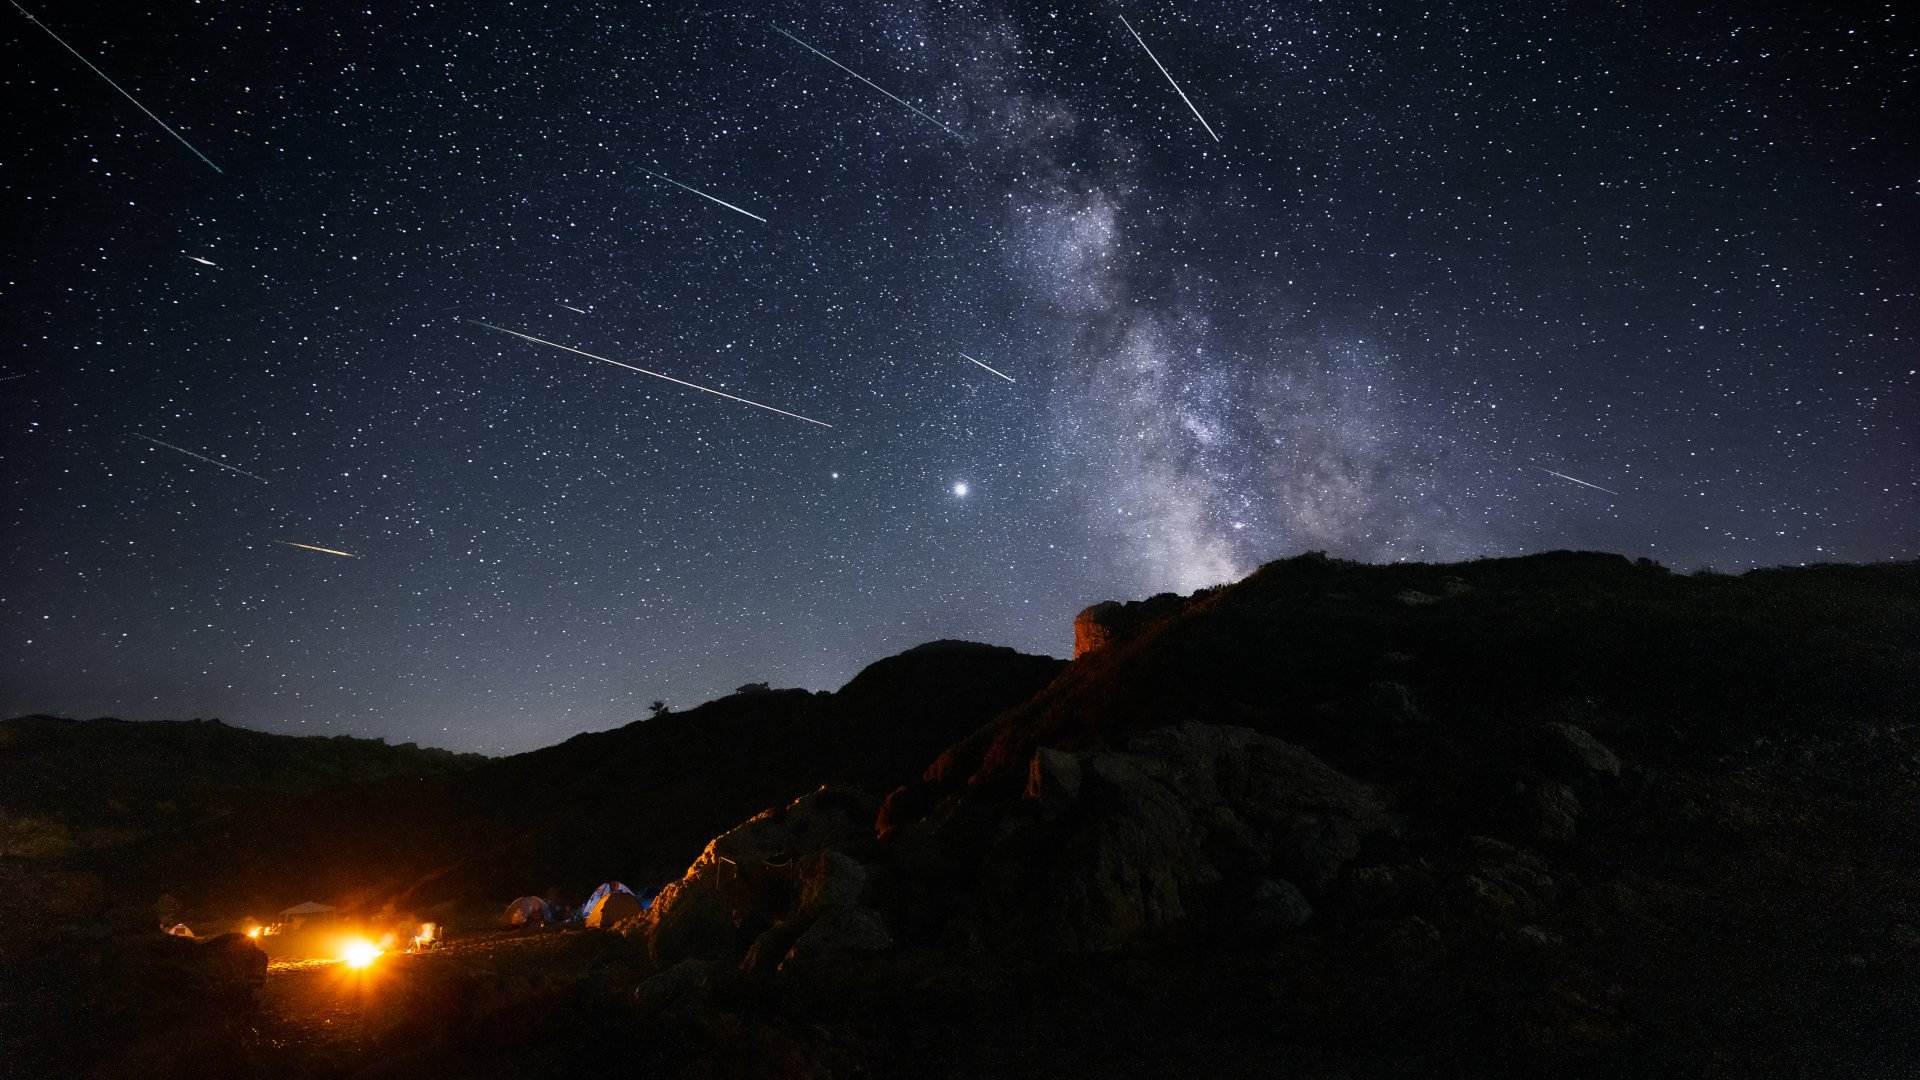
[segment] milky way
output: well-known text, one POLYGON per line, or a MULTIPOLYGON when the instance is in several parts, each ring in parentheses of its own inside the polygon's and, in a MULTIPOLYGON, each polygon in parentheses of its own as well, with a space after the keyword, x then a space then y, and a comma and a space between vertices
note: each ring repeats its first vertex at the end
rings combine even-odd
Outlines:
POLYGON ((0 384, 6 523, 0 620, 0 712, 220 717, 275 731, 380 735, 472 749, 525 749, 758 682, 832 688, 872 660, 930 639, 957 636, 1062 654, 1075 610, 1102 599, 1202 587, 1302 550, 1375 560, 1463 558, 1569 547, 1609 549, 1686 568, 1914 557, 1920 546, 1913 283, 1918 279, 1912 38, 1889 6, 1849 15, 1493 7, 893 4, 786 8, 588 3, 571 8, 252 5, 47 9, 36 16, 168 127, 162 130, 17 12, 0 59, 9 109, 0 184, 13 211, 0 384), (680 386, 505 337, 473 319, 678 379, 680 386))

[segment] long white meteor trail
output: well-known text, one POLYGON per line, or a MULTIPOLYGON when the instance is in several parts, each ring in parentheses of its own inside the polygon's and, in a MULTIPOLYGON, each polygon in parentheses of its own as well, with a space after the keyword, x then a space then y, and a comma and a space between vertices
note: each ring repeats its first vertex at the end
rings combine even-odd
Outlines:
POLYGON ((138 438, 218 467, 247 477, 263 483, 271 483, 267 479, 199 453, 140 433, 134 432, 134 437, 138 438))
POLYGON ((960 138, 959 133, 937 119, 844 65, 779 26, 772 26, 774 30, 843 71, 937 126, 950 135, 960 138))
POLYGON ((1005 374, 977 359, 965 353, 958 353, 964 358, 976 365, 1002 378, 1011 383, 1016 381, 1014 378, 1005 374))
POLYGON ((1125 26, 1173 87, 1214 141, 1219 142, 1220 138, 1211 127, 1161 62, 1157 58, 1138 33, 1126 19, 1123 14, 1119 18, 1125 26))
POLYGON ((210 260, 199 256, 191 255, 185 256, 190 260, 203 265, 217 268, 218 265, 210 260))
POLYGON ((62 39, 16 0, 8 1, 31 22, 40 28, 144 113, 169 134, 218 173, 224 175, 224 171, 176 131, 148 109, 83 55, 62 39))
POLYGON ((650 170, 642 169, 648 175, 667 182, 715 203, 765 224, 767 220, 740 207, 715 197, 697 189, 650 170))
POLYGON ((358 558, 354 554, 339 550, 297 542, 280 540, 274 542, 300 549, 346 558, 358 558))
POLYGON ((582 314, 589 314, 586 310, 562 302, 559 306, 571 311, 582 314))
POLYGON ((833 425, 804 416, 661 373, 587 352, 583 350, 478 320, 468 319, 472 323, 533 342, 552 347, 711 394, 795 419, 829 428, 833 425))
POLYGON ((1619 496, 1619 492, 1549 469, 1537 465, 1532 467, 1550 475, 1583 486, 1604 492, 1612 495, 1619 496))

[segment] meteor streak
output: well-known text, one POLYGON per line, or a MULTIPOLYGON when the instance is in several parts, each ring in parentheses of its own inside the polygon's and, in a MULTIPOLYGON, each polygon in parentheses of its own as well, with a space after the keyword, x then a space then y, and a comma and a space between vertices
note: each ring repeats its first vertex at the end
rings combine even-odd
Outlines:
POLYGON ((191 255, 185 256, 195 262, 209 267, 213 267, 217 268, 218 265, 210 260, 199 256, 191 255))
POLYGON ((1011 383, 1017 381, 1012 377, 1007 375, 969 355, 964 353, 958 353, 964 358, 976 365, 1002 378, 1011 383))
POLYGON ((1537 466, 1531 466, 1549 475, 1583 486, 1604 492, 1612 495, 1619 496, 1619 492, 1552 470, 1537 466))
POLYGON ((941 128, 945 132, 958 138, 960 134, 932 116, 883 88, 782 28, 773 25, 774 30, 894 101, 941 128))
POLYGON ((478 320, 468 319, 472 323, 533 342, 556 348, 643 374, 799 420, 829 428, 833 425, 678 378, 587 352, 583 350, 478 320))
POLYGON ((674 185, 762 223, 767 223, 766 219, 743 209, 735 205, 662 175, 643 168, 641 171, 645 172, 649 175, 674 185))
POLYGON ((16 0, 8 1, 31 22, 40 28, 150 118, 163 129, 218 173, 224 175, 224 171, 176 131, 148 109, 100 69, 56 34, 16 0))
POLYGON ((586 310, 567 304, 562 303, 559 306, 571 311, 582 314, 589 314, 586 310))
POLYGON ((274 542, 300 549, 347 558, 358 558, 354 554, 339 550, 304 543, 280 540, 274 542))
POLYGON ((138 438, 191 457, 215 466, 247 477, 263 483, 271 483, 264 478, 252 473, 188 449, 135 432, 134 437, 138 438))
POLYGON ((1221 141, 1219 137, 1166 69, 1122 14, 1119 18, 1125 26, 1173 87, 1182 100, 1216 142, 1221 141))

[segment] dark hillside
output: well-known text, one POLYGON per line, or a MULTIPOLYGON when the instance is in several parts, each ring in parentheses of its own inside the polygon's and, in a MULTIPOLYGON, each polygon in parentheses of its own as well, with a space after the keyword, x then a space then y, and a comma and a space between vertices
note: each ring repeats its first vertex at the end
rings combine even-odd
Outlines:
POLYGON ((224 819, 175 843, 144 852, 130 878, 140 889, 172 891, 199 907, 271 909, 312 895, 371 907, 393 901, 419 909, 450 900, 490 905, 530 891, 582 894, 600 880, 661 881, 679 873, 715 832, 769 804, 784 801, 826 780, 883 791, 917 772, 940 747, 1037 691, 1062 667, 1061 661, 984 645, 940 641, 873 663, 836 693, 783 690, 748 692, 485 764, 458 777, 406 778, 320 792, 247 816, 224 819), (212 863, 212 872, 179 873, 178 868, 212 863))
POLYGON ((293 737, 242 729, 214 720, 131 722, 108 718, 79 720, 37 715, 0 721, 0 838, 5 853, 44 856, 71 849, 113 847, 242 811, 274 797, 395 778, 416 780, 466 771, 486 760, 480 756, 344 736, 293 737))
MULTIPOLYGON (((1024 765, 1036 745, 1082 746, 1183 719, 1223 720, 1303 743, 1364 776, 1387 765, 1353 718, 1410 693, 1425 717, 1444 727, 1491 730, 1570 709, 1623 746, 1666 745, 1708 755, 1768 731, 1808 730, 1910 710, 1920 691, 1920 565, 1783 569, 1742 575, 1681 575, 1613 555, 1562 552, 1458 564, 1364 566, 1311 555, 1269 564, 1239 583, 1156 608, 1131 624, 1124 608, 1108 616, 1123 631, 1108 645, 1080 657, 1049 690, 942 756, 932 775, 981 781, 1024 765)), ((1418 757, 1418 738, 1399 741, 1390 758, 1418 757)))

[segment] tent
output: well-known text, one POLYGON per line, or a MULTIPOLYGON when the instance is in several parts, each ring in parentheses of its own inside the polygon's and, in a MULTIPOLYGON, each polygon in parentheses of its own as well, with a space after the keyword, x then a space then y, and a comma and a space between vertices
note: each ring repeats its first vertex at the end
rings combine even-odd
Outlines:
POLYGON ((332 918, 338 910, 332 906, 310 901, 281 910, 280 915, 283 921, 296 929, 308 921, 319 921, 332 918))
POLYGON ((637 897, 623 884, 617 881, 602 884, 595 890, 582 910, 582 914, 588 927, 598 927, 611 928, 624 919, 641 914, 643 908, 637 897))
POLYGON ((536 927, 543 926, 552 921, 552 912, 546 902, 538 897, 529 895, 520 897, 509 904, 505 913, 505 918, 508 925, 518 927, 525 926, 536 927))

